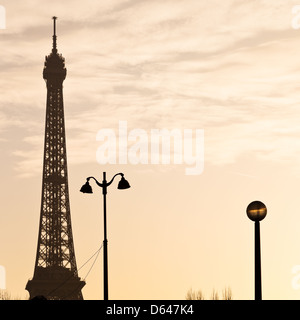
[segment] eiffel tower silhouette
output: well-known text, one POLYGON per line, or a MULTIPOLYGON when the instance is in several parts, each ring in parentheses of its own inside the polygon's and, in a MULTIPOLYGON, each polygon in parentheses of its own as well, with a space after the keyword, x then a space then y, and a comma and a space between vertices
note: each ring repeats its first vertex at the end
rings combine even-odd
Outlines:
POLYGON ((78 276, 74 248, 71 221, 69 198, 67 166, 66 141, 64 118, 63 91, 63 82, 66 77, 65 59, 57 52, 56 17, 53 17, 53 25, 54 31, 52 52, 46 57, 43 74, 47 87, 47 98, 45 132, 42 192, 40 219, 38 242, 34 273, 33 278, 27 282, 26 288, 29 292, 31 299, 38 296, 53 300, 82 300, 83 298, 81 290, 85 284, 78 276))

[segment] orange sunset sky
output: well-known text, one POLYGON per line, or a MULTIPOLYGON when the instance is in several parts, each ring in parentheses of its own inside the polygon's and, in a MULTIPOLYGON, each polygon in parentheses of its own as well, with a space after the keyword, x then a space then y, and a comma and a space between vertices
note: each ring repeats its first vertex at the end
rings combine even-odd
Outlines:
MULTIPOLYGON (((292 10, 300 1, 280 0, 209 0, 113 0, 95 1, 2 0, 0 4, 5 8, 5 29, 0 29, 0 148, 1 152, 0 217, 0 264, 6 269, 6 289, 14 296, 27 299, 26 283, 33 275, 38 233, 41 198, 46 86, 42 76, 44 60, 52 48, 52 16, 57 16, 58 51, 66 58, 67 77, 64 83, 64 99, 71 214, 77 266, 81 267, 100 246, 103 240, 102 190, 92 183, 94 194, 83 194, 78 191, 88 175, 101 179, 104 170, 110 179, 115 173, 123 172, 131 185, 131 190, 117 190, 117 181, 109 187, 107 201, 108 221, 109 299, 185 299, 188 289, 201 290, 208 300, 214 289, 220 294, 225 287, 231 287, 233 299, 254 299, 254 224, 246 216, 246 206, 255 199, 264 202, 268 210, 267 216, 261 223, 262 299, 299 299, 300 232, 300 31, 297 27, 297 13, 292 10), (204 168, 201 174, 187 175, 185 170, 190 164, 154 164, 149 160, 148 164, 100 164, 96 155, 103 142, 96 139, 99 130, 109 128, 118 135, 119 121, 126 121, 129 132, 138 128, 149 135, 152 129, 204 130, 204 168)), ((88 276, 82 292, 85 299, 103 299, 102 251, 88 276)), ((92 261, 79 270, 79 276, 85 278, 92 261)))

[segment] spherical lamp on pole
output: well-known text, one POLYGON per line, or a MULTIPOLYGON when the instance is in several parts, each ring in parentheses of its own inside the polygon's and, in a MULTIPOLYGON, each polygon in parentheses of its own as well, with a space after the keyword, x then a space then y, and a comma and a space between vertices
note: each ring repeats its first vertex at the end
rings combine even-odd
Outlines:
POLYGON ((260 241, 260 226, 259 222, 264 219, 267 213, 267 209, 265 205, 260 201, 252 201, 248 206, 246 211, 247 215, 250 220, 254 221, 255 225, 255 281, 255 300, 261 300, 262 298, 261 274, 261 264, 260 241))

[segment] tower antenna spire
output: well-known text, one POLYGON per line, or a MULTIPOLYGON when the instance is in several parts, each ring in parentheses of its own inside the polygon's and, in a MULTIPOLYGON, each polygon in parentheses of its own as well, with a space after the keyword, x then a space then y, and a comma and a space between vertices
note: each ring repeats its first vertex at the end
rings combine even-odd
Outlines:
POLYGON ((53 21, 53 46, 52 51, 53 53, 57 53, 57 44, 56 39, 57 41, 56 30, 56 23, 57 17, 55 16, 52 17, 53 21))

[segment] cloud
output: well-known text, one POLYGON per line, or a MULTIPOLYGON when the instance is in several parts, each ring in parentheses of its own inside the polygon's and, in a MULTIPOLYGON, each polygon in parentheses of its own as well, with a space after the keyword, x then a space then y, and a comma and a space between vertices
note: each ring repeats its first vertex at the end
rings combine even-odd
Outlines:
MULTIPOLYGON (((114 1, 103 3, 72 1, 72 10, 65 11, 68 1, 63 4, 57 0, 52 3, 53 11, 58 17, 58 48, 65 58, 68 72, 64 85, 64 94, 68 149, 68 156, 78 163, 93 161, 96 149, 95 136, 101 128, 117 128, 119 120, 126 120, 131 128, 141 128, 147 130, 154 128, 178 128, 205 129, 206 160, 213 164, 224 165, 238 160, 239 156, 250 150, 266 161, 277 159, 279 161, 299 154, 297 118, 298 114, 299 48, 296 32, 290 27, 291 15, 291 4, 283 0, 272 4, 268 1, 255 1, 248 3, 241 1, 213 1, 209 3, 191 0, 185 1, 114 1)), ((32 154, 21 149, 14 154, 20 158, 20 167, 26 162, 30 168, 29 157, 40 158, 40 150, 35 144, 34 137, 43 135, 46 89, 42 74, 44 56, 51 51, 52 29, 48 9, 35 0, 21 4, 22 16, 15 9, 14 3, 7 4, 10 23, 6 32, 0 35, 4 44, 0 62, 3 74, 0 84, 6 91, 0 98, 0 106, 3 116, 0 120, 0 127, 12 126, 27 139, 27 145, 32 147, 32 154), (36 12, 32 12, 29 6, 35 6, 36 12)))

